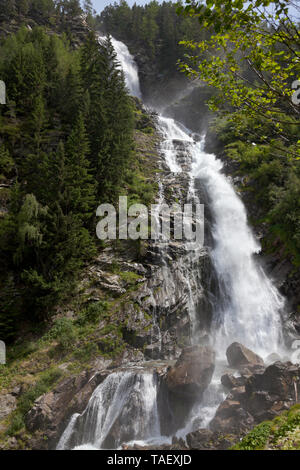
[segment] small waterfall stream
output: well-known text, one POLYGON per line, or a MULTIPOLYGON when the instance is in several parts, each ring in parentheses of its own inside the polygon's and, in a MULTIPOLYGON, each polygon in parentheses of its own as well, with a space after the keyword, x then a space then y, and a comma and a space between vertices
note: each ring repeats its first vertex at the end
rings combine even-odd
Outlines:
MULTIPOLYGON (((158 129, 162 136, 161 151, 168 167, 174 175, 183 172, 183 167, 178 158, 178 140, 186 158, 184 165, 184 171, 188 168, 189 178, 188 199, 198 203, 197 185, 202 185, 205 189, 212 218, 212 243, 210 254, 219 287, 219 293, 214 298, 211 341, 216 351, 218 360, 214 376, 209 388, 205 391, 202 402, 194 406, 189 418, 176 435, 184 437, 187 433, 200 427, 207 427, 213 417, 218 406, 225 396, 219 381, 225 366, 225 350, 234 341, 239 341, 263 356, 280 350, 282 340, 280 314, 285 303, 254 257, 259 251, 260 247, 247 223, 246 211, 242 202, 236 193, 230 181, 222 172, 222 162, 214 156, 204 151, 204 138, 199 142, 195 142, 189 131, 172 119, 158 116, 158 129)), ((170 438, 161 435, 158 405, 158 383, 155 374, 145 370, 133 369, 126 371, 112 373, 95 390, 86 408, 82 414, 73 415, 58 444, 57 449, 85 449, 118 448, 122 443, 135 442, 154 445, 164 442, 170 444, 170 438)), ((202 246, 195 250, 186 253, 184 274, 186 278, 188 297, 187 303, 194 333, 193 342, 198 343, 196 306, 198 293, 191 286, 196 284, 197 273, 192 264, 202 250, 202 246)), ((125 75, 127 87, 132 95, 141 98, 137 67, 126 45, 114 39, 112 41, 125 75)), ((162 204, 164 200, 164 189, 160 184, 160 197, 158 203, 162 204)), ((176 280, 169 279, 168 284, 171 290, 176 288, 176 280)), ((166 279, 170 274, 167 264, 163 262, 166 279)))

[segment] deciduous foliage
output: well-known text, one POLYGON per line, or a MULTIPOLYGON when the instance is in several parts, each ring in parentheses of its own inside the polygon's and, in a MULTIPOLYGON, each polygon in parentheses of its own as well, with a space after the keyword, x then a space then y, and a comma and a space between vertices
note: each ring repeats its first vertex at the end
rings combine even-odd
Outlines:
POLYGON ((216 31, 210 38, 200 41, 182 41, 192 52, 187 61, 181 63, 182 70, 191 77, 197 77, 219 90, 219 94, 211 100, 210 104, 213 110, 226 109, 229 113, 233 109, 250 116, 259 116, 269 121, 273 129, 273 134, 285 143, 285 152, 296 157, 300 149, 292 151, 285 132, 287 126, 300 124, 299 116, 300 108, 292 99, 293 92, 292 83, 299 77, 300 37, 299 27, 290 15, 288 7, 290 2, 286 0, 256 0, 252 3, 241 0, 210 0, 205 3, 186 1, 187 5, 178 7, 178 12, 190 17, 196 17, 203 28, 211 27, 216 31), (270 5, 272 10, 264 9, 270 5), (288 114, 292 119, 286 118, 288 114))

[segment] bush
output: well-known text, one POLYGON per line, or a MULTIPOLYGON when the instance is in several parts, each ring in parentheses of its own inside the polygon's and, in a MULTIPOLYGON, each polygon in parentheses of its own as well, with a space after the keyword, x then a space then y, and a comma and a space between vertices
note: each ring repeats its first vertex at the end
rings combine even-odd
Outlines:
POLYGON ((65 318, 60 318, 55 321, 53 326, 46 336, 46 338, 52 340, 54 339, 58 341, 58 345, 61 349, 66 350, 70 348, 73 345, 77 338, 76 330, 72 319, 67 318, 63 317, 65 318))
POLYGON ((98 302, 94 302, 89 304, 80 314, 76 322, 78 325, 82 326, 88 323, 92 323, 93 324, 99 321, 101 317, 103 317, 107 311, 108 310, 108 306, 107 302, 100 301, 98 302))
POLYGON ((260 450, 264 449, 269 437, 271 428, 271 422, 263 422, 257 426, 244 437, 241 442, 233 447, 234 450, 260 450))

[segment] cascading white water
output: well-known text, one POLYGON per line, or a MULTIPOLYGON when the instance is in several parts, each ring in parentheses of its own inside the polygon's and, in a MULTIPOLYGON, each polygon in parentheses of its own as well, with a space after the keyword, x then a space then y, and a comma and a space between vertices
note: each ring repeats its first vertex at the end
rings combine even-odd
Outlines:
POLYGON ((217 352, 224 356, 225 349, 234 341, 239 341, 264 356, 280 349, 281 337, 281 326, 280 313, 285 303, 276 288, 267 277, 262 268, 254 259, 254 255, 260 251, 260 246, 248 225, 245 207, 235 191, 230 181, 222 172, 223 163, 215 155, 206 153, 203 149, 205 142, 204 138, 199 142, 194 142, 192 137, 172 119, 159 116, 159 129, 163 129, 165 138, 162 148, 166 161, 172 172, 180 172, 176 158, 176 152, 173 142, 179 140, 185 143, 187 153, 191 156, 192 162, 190 173, 191 181, 199 180, 208 193, 210 209, 213 216, 212 236, 214 241, 214 245, 211 254, 221 290, 215 310, 214 320, 215 332, 215 344, 217 352))
MULTIPOLYGON (((219 404, 224 398, 224 392, 220 384, 220 377, 224 368, 223 361, 226 347, 234 341, 239 341, 264 356, 280 349, 281 333, 280 312, 283 307, 283 300, 254 257, 260 248, 247 223, 246 211, 242 202, 236 193, 230 181, 222 172, 222 162, 213 155, 204 152, 204 139, 200 142, 194 142, 190 132, 172 119, 159 116, 158 121, 159 130, 163 138, 161 150, 172 173, 182 173, 182 168, 177 159, 176 141, 180 141, 189 162, 189 174, 190 180, 189 199, 198 200, 195 183, 198 179, 208 194, 210 210, 213 218, 212 231, 213 245, 211 255, 220 289, 220 294, 214 308, 214 345, 219 358, 214 376, 209 388, 205 391, 202 402, 195 406, 185 427, 177 432, 177 436, 184 436, 193 429, 208 426, 219 404)), ((96 388, 85 411, 72 417, 58 444, 58 449, 80 448, 85 449, 97 449, 109 446, 117 447, 124 442, 156 443, 169 442, 168 438, 161 436, 157 404, 158 387, 153 374, 139 371, 122 371, 109 375, 103 383, 96 388)), ((131 94, 141 98, 137 67, 126 46, 119 41, 111 39, 124 72, 127 86, 131 94)), ((189 265, 185 273, 189 298, 187 302, 192 322, 196 322, 195 295, 190 286, 197 273, 192 271, 194 252, 186 259, 189 265)), ((170 290, 176 290, 175 280, 169 279, 170 290)), ((159 203, 163 203, 163 190, 161 186, 159 203)), ((166 265, 162 271, 168 277, 169 273, 166 265)))
POLYGON ((157 381, 153 373, 132 370, 110 374, 94 391, 86 408, 83 413, 73 415, 57 446, 57 450, 76 449, 86 449, 117 448, 121 443, 136 440, 145 442, 148 438, 152 442, 154 438, 160 439, 160 429, 157 405, 157 381))
POLYGON ((254 255, 260 251, 260 247, 247 223, 247 217, 245 208, 229 180, 222 172, 223 163, 213 155, 203 151, 204 139, 202 142, 192 145, 190 150, 193 158, 193 163, 191 172, 194 178, 199 179, 205 187, 208 194, 210 209, 213 215, 212 235, 214 242, 212 257, 221 290, 218 304, 215 308, 216 350, 221 355, 232 341, 239 341, 264 356, 280 348, 281 338, 281 327, 280 312, 284 304, 283 298, 279 294, 275 287, 265 274, 262 268, 254 259, 254 255))
MULTIPOLYGON (((123 70, 127 87, 131 95, 135 96, 141 99, 142 97, 138 75, 138 70, 137 66, 126 45, 123 43, 113 38, 111 38, 113 46, 117 55, 117 58, 120 63, 123 70)), ((102 41, 105 40, 105 37, 99 35, 99 39, 102 41)))

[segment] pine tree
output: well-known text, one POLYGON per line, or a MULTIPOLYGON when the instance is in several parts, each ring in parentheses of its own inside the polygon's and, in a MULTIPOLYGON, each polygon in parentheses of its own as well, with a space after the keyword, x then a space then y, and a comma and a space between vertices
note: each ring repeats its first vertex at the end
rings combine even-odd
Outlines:
POLYGON ((95 185, 89 170, 89 162, 88 158, 89 146, 83 118, 80 112, 75 126, 68 139, 66 145, 66 159, 67 173, 65 194, 64 207, 65 213, 73 212, 71 213, 84 223, 88 222, 95 208, 95 202, 94 195, 95 185))

